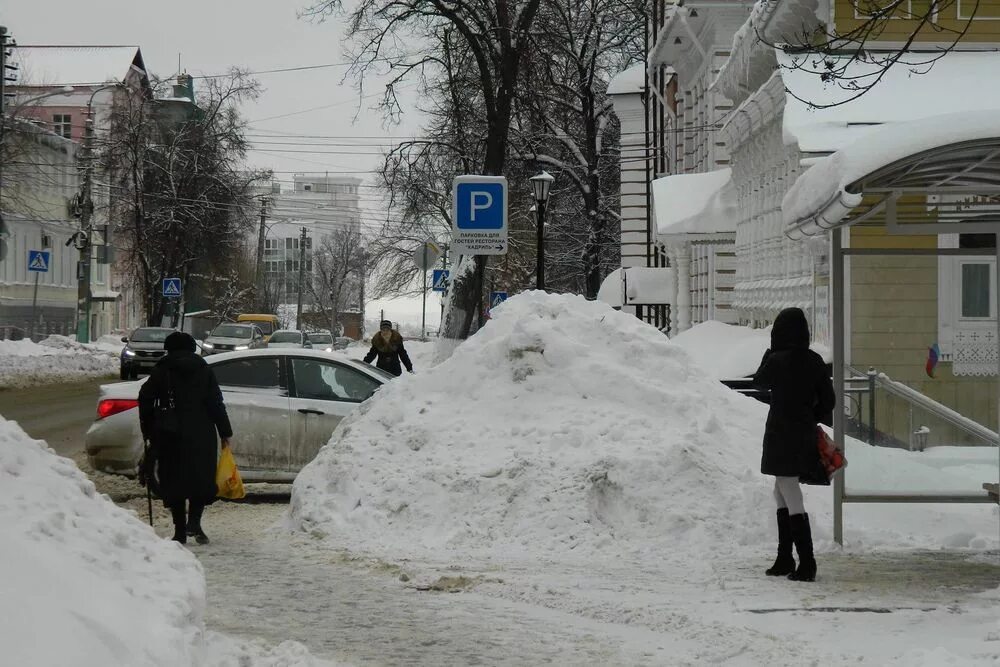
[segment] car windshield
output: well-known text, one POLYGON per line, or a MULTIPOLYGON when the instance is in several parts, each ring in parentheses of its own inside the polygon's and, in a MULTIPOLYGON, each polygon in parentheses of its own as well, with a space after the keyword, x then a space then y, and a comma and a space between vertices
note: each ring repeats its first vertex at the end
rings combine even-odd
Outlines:
POLYGON ((302 337, 301 333, 288 331, 283 332, 279 331, 272 335, 270 339, 270 343, 302 343, 302 337))
POLYGON ((169 329, 151 328, 142 328, 134 330, 130 338, 131 342, 152 342, 161 343, 174 331, 169 329))
POLYGON ((314 333, 308 334, 309 341, 314 344, 331 344, 333 341, 331 334, 314 333))
POLYGON ((261 330, 264 335, 270 335, 273 331, 273 326, 270 321, 256 320, 244 320, 242 321, 251 323, 256 326, 261 330))
POLYGON ((232 325, 221 325, 215 329, 212 335, 218 337, 248 339, 252 337, 252 327, 248 326, 232 325))

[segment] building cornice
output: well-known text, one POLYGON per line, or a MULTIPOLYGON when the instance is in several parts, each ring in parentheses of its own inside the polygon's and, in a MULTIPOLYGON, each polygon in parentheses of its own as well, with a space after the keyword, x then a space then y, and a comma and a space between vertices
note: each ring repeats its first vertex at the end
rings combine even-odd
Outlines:
POLYGON ((747 20, 734 36, 730 56, 711 86, 736 103, 746 100, 778 67, 774 52, 774 45, 789 43, 802 43, 819 27, 826 24, 829 19, 829 0, 759 0, 747 20))
POLYGON ((780 116, 785 104, 785 88, 780 71, 775 71, 754 93, 745 99, 731 114, 721 130, 721 137, 732 150, 746 142, 754 134, 780 116))

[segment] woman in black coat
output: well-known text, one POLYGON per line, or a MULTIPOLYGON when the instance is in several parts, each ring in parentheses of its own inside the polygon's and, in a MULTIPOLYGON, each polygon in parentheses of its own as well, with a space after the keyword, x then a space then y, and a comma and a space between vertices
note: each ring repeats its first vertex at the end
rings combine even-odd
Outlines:
POLYGON ((364 359, 365 363, 370 363, 377 358, 376 367, 397 376, 402 374, 401 362, 408 372, 413 372, 413 366, 404 345, 403 339, 400 333, 392 328, 392 322, 384 319, 380 324, 380 331, 374 335, 371 341, 372 347, 364 359))
POLYGON ((810 528, 799 483, 829 483, 818 454, 817 423, 831 424, 835 398, 830 374, 823 359, 809 348, 810 334, 804 312, 796 307, 782 310, 774 321, 771 333, 771 344, 754 376, 754 384, 757 388, 770 391, 770 405, 763 442, 761 473, 775 476, 774 495, 777 503, 778 553, 775 564, 765 572, 773 577, 787 575, 790 580, 815 581, 816 569, 810 528), (797 569, 792 553, 793 543, 800 558, 797 569))
POLYGON ((150 444, 145 470, 146 478, 152 480, 154 467, 159 494, 164 504, 171 512, 175 528, 174 540, 185 544, 187 535, 193 535, 199 544, 207 544, 208 540, 200 524, 204 507, 215 501, 217 496, 216 475, 219 437, 223 448, 229 447, 232 430, 219 386, 212 370, 202 357, 196 355, 196 342, 189 334, 175 331, 166 338, 163 348, 168 352, 157 364, 139 392, 140 423, 143 436, 150 444), (185 518, 185 503, 189 506, 185 518))

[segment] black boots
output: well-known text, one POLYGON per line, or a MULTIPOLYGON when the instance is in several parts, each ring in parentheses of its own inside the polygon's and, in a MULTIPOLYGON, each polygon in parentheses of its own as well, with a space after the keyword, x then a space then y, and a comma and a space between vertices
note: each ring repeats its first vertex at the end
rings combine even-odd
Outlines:
POLYGON ((789 580, 815 582, 817 567, 814 557, 811 532, 808 515, 804 513, 789 516, 791 535, 792 540, 799 558, 799 564, 797 569, 788 575, 789 580))
POLYGON ((183 501, 182 500, 179 507, 175 506, 169 508, 170 510, 175 530, 172 540, 184 544, 186 543, 186 531, 185 510, 183 501))
POLYGON ((208 543, 209 539, 201 527, 201 518, 205 506, 191 502, 189 512, 187 524, 187 535, 193 536, 198 544, 203 545, 208 543))
POLYGON ((777 557, 772 567, 766 570, 766 576, 785 576, 795 572, 796 564, 792 554, 792 531, 788 508, 779 508, 777 512, 778 544, 777 557))

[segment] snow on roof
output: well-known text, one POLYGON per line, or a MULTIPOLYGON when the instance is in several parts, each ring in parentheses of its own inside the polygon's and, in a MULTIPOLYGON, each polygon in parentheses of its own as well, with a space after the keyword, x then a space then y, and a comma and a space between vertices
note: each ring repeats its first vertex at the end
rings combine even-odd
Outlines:
POLYGON ((658 235, 691 234, 705 234, 734 232, 737 217, 732 197, 731 168, 725 168, 716 171, 692 174, 677 174, 656 179, 652 182, 654 211, 658 235))
MULTIPOLYGON (((849 63, 842 78, 860 84, 875 83, 868 91, 856 99, 857 91, 844 90, 842 86, 822 81, 819 72, 825 69, 824 61, 838 58, 814 53, 791 55, 780 51, 776 53, 781 69, 781 76, 787 91, 783 120, 784 141, 788 146, 797 142, 800 151, 828 153, 840 149, 855 140, 879 131, 879 124, 903 122, 947 113, 1000 108, 1000 86, 983 84, 993 81, 1000 68, 1000 52, 951 52, 936 62, 932 68, 896 63, 877 84, 874 80, 880 70, 872 65, 854 61, 849 63), (815 108, 811 104, 827 105, 851 99, 839 107, 815 108)), ((922 54, 912 53, 905 57, 912 63, 921 62, 922 54)))
POLYGON ((613 77, 608 85, 607 95, 630 94, 641 93, 645 87, 645 79, 646 67, 645 63, 639 63, 621 72, 613 77))
POLYGON ((675 271, 670 268, 640 267, 630 267, 625 269, 624 289, 626 305, 652 305, 673 304, 675 300, 675 271))
POLYGON ((618 268, 607 275, 602 283, 597 295, 597 300, 607 304, 615 308, 619 308, 623 306, 623 268, 618 268))
POLYGON ((138 46, 18 46, 14 51, 13 60, 20 65, 18 85, 33 86, 76 85, 95 84, 113 81, 123 81, 128 74, 134 61, 141 58, 138 46))
POLYGON ((831 228, 861 202, 863 193, 847 192, 848 186, 879 169, 910 156, 960 142, 1000 138, 1000 110, 982 110, 939 115, 903 123, 881 127, 817 162, 798 178, 783 198, 782 209, 787 234, 813 220, 821 228, 831 228))

